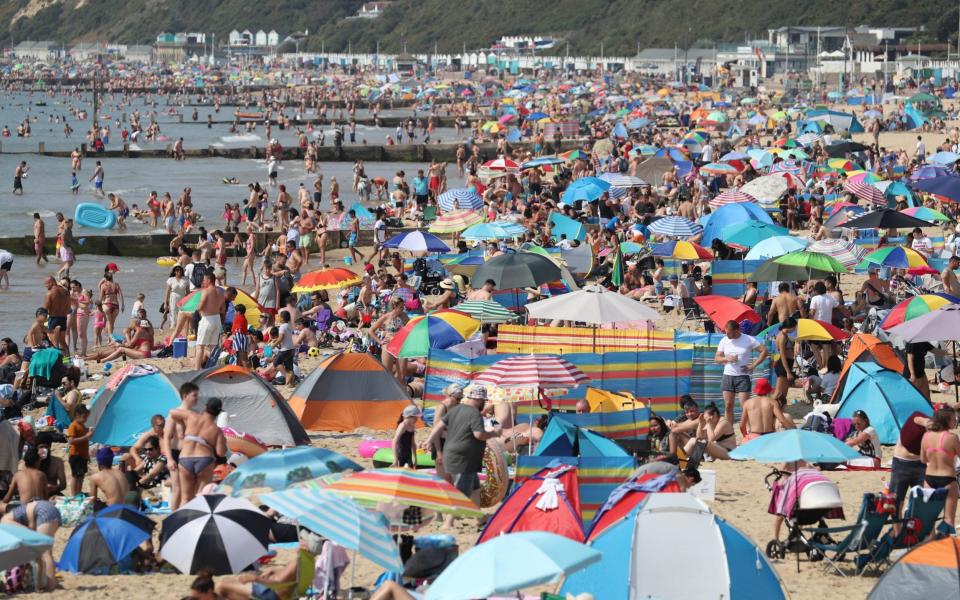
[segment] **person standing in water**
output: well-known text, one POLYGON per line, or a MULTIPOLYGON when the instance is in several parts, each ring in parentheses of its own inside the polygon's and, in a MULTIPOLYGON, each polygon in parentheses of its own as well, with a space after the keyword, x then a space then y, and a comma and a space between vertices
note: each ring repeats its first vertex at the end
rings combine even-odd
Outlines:
POLYGON ((94 173, 89 181, 93 181, 95 186, 95 193, 99 196, 103 197, 104 195, 103 187, 104 177, 104 170, 100 161, 96 161, 96 165, 94 173))
POLYGON ((33 215, 34 222, 33 226, 34 234, 34 247, 36 258, 36 264, 39 265, 42 259, 46 263, 50 263, 44 251, 45 233, 45 224, 38 212, 34 212, 33 215))
POLYGON ((18 195, 23 195, 24 191, 22 182, 29 170, 26 161, 22 161, 16 166, 14 177, 13 194, 18 195))

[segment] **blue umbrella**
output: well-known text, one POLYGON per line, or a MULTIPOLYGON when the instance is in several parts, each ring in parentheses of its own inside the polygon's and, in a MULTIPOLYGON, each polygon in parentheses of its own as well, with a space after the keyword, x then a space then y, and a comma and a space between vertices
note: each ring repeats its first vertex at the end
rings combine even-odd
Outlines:
POLYGON ((722 232, 726 226, 747 221, 758 221, 769 224, 773 223, 772 219, 764 210, 756 204, 748 202, 749 203, 733 203, 722 206, 710 214, 704 226, 702 245, 709 247, 716 238, 722 238, 722 232))
POLYGON ((410 232, 399 234, 384 243, 384 248, 393 248, 413 252, 448 252, 450 249, 441 239, 434 235, 426 232, 418 231, 410 232))
POLYGON ((130 507, 122 505, 113 505, 103 509, 91 516, 72 532, 58 564, 60 570, 81 573, 106 574, 113 567, 125 559, 143 542, 151 538, 155 523, 146 515, 130 507))
POLYGON ((529 531, 501 535, 468 550, 447 567, 427 590, 425 600, 467 600, 501 594, 506 594, 532 586, 554 582, 563 576, 599 562, 603 556, 601 552, 562 536, 540 531, 529 531))
POLYGON ((646 118, 635 118, 628 123, 628 128, 633 129, 640 129, 650 124, 652 122, 646 118))
POLYGON ((292 488, 287 490, 265 494, 260 498, 262 502, 288 518, 296 520, 299 524, 345 548, 356 551, 380 566, 394 572, 401 572, 403 568, 397 546, 392 539, 388 521, 382 514, 372 512, 362 507, 350 498, 323 489, 303 488, 292 488))
POLYGON ((765 239, 756 244, 745 256, 745 260, 764 260, 778 257, 793 251, 802 250, 806 248, 809 242, 806 238, 798 238, 788 235, 780 235, 765 239))
POLYGON ((540 112, 534 112, 529 114, 526 118, 528 120, 540 120, 550 117, 546 113, 540 112))
POLYGON ((730 453, 730 458, 738 460, 753 460, 766 463, 792 462, 801 460, 813 463, 840 463, 862 457, 859 453, 831 435, 823 433, 799 429, 791 429, 776 432, 756 438, 738 447, 730 453))
POLYGON ((648 225, 649 230, 661 235, 672 237, 691 237, 703 232, 703 227, 685 218, 677 216, 667 216, 652 222, 648 225))
POLYGON ((789 230, 780 226, 759 221, 748 221, 738 223, 734 223, 726 226, 722 229, 720 236, 723 242, 750 248, 765 240, 774 237, 789 236, 789 230))
POLYGON ((562 201, 571 204, 576 201, 581 200, 591 202, 598 199, 602 194, 610 189, 611 184, 597 177, 583 177, 570 184, 566 189, 562 197, 562 201))
POLYGON ((439 206, 445 211, 449 212, 458 209, 477 210, 482 209, 484 204, 481 196, 474 190, 470 188, 459 188, 449 190, 440 195, 437 200, 439 206))
POLYGON ((491 223, 479 223, 472 226, 463 231, 460 238, 470 241, 482 241, 504 239, 511 239, 523 236, 527 230, 519 224, 507 222, 493 222, 491 223))
POLYGON ((295 483, 335 473, 350 471, 362 471, 364 468, 336 452, 320 448, 303 446, 266 452, 243 463, 222 482, 217 491, 235 496, 259 494, 266 492, 285 489, 295 483))
POLYGON ((565 163, 564 160, 555 156, 545 156, 536 158, 521 164, 521 169, 526 169, 544 166, 548 166, 565 163))
POLYGON ((38 533, 26 528, 15 525, 0 524, 0 570, 4 570, 36 560, 45 552, 52 548, 54 541, 52 537, 38 533))
POLYGON ((929 157, 927 160, 930 163, 946 166, 956 163, 960 158, 960 154, 948 151, 941 151, 929 157))
POLYGON ((910 184, 913 189, 938 195, 954 202, 960 202, 960 176, 949 175, 919 180, 910 184))

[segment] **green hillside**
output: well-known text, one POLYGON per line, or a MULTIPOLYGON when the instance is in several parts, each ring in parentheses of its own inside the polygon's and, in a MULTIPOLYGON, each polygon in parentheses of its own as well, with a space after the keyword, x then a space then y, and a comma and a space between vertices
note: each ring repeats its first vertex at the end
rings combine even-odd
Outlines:
POLYGON ((396 0, 380 19, 344 19, 356 13, 363 2, 356 0, 6 0, 0 3, 0 21, 8 25, 4 45, 28 39, 51 39, 69 43, 95 39, 129 43, 149 43, 159 31, 210 31, 223 40, 230 29, 275 29, 282 34, 305 29, 311 33, 304 49, 373 51, 378 41, 382 52, 398 52, 404 43, 410 52, 453 51, 487 46, 503 34, 550 34, 568 42, 571 53, 599 53, 602 42, 605 54, 632 54, 639 47, 697 44, 708 47, 713 41, 733 41, 766 36, 766 29, 783 25, 825 25, 924 26, 927 30, 920 36, 926 41, 956 40, 958 6, 954 0, 852 0, 844 3, 831 0, 692 0, 684 2, 666 0, 396 0), (12 20, 24 9, 32 16, 12 20))

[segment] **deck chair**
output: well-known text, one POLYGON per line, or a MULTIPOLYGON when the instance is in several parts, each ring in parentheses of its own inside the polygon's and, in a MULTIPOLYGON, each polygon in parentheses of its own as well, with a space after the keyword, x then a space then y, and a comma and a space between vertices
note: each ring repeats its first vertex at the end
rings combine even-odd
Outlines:
POLYGON ((432 205, 425 205, 422 212, 423 216, 422 220, 425 225, 431 223, 437 219, 437 207, 432 205))
POLYGON ((681 308, 683 312, 683 319, 680 326, 683 327, 687 322, 703 324, 710 320, 703 312, 698 304, 690 297, 680 298, 682 303, 681 308))
POLYGON ((875 545, 890 516, 887 512, 875 512, 878 496, 872 493, 866 493, 863 497, 861 506, 855 523, 851 525, 828 528, 804 528, 807 538, 811 540, 810 544, 839 575, 846 576, 836 563, 849 559, 851 554, 855 565, 858 557, 867 552, 875 545), (824 537, 843 533, 847 534, 844 538, 837 542, 826 543, 818 541, 824 537))
MULTIPOLYGON (((908 502, 903 518, 890 520, 899 527, 891 527, 870 551, 856 558, 857 571, 861 574, 872 564, 876 569, 892 564, 891 555, 894 550, 909 549, 924 541, 934 533, 934 529, 944 509, 947 493, 946 488, 939 488, 931 492, 928 497, 920 486, 914 486, 907 493, 908 502)), ((937 536, 949 534, 949 526, 938 528, 937 536)))
POLYGON ((316 563, 314 555, 303 549, 299 549, 297 556, 297 567, 295 580, 290 582, 273 583, 265 584, 265 586, 274 591, 278 597, 285 600, 290 599, 306 597, 310 597, 308 593, 312 585, 316 567, 316 563))

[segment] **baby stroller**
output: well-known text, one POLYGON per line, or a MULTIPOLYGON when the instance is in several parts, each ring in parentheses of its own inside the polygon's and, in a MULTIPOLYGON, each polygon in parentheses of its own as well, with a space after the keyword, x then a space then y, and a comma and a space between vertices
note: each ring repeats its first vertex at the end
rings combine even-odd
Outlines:
POLYGON ((794 473, 784 472, 774 468, 765 478, 764 482, 771 494, 771 500, 768 512, 783 518, 788 530, 786 542, 771 539, 766 548, 766 555, 772 559, 784 559, 788 553, 796 553, 799 568, 799 555, 804 552, 810 560, 815 561, 822 559, 822 552, 815 548, 812 541, 822 544, 834 543, 827 534, 818 534, 810 538, 802 529, 814 525, 820 528, 826 528, 825 519, 843 519, 843 503, 837 484, 815 469, 801 468, 794 473))

